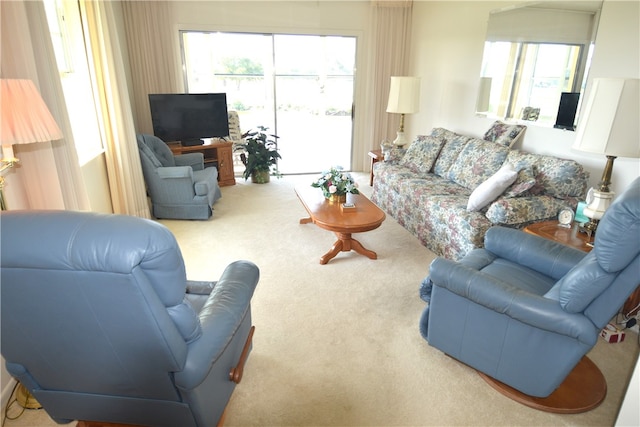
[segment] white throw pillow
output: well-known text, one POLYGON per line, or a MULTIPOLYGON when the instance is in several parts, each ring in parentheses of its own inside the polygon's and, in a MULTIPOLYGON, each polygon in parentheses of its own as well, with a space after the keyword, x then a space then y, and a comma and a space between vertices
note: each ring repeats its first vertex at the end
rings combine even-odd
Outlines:
POLYGON ((516 180, 518 174, 510 163, 505 163, 497 172, 477 187, 472 193, 469 198, 467 208, 468 211, 477 211, 481 209, 497 198, 501 194, 516 180))

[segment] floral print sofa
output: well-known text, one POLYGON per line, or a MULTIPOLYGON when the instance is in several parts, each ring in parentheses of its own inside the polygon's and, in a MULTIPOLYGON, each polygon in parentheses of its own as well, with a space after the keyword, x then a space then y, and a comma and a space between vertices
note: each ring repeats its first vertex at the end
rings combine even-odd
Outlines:
POLYGON ((462 135, 442 128, 434 128, 429 136, 420 136, 405 150, 394 149, 387 159, 374 165, 374 183, 372 200, 420 240, 422 244, 440 256, 455 260, 459 259, 472 249, 482 247, 485 233, 494 224, 520 229, 533 222, 554 218, 562 207, 567 206, 574 208, 585 195, 589 175, 579 163, 551 156, 535 154, 510 149, 509 145, 462 135), (517 173, 515 180, 497 198, 478 210, 468 210, 469 198, 473 191, 497 172, 508 162, 517 173))

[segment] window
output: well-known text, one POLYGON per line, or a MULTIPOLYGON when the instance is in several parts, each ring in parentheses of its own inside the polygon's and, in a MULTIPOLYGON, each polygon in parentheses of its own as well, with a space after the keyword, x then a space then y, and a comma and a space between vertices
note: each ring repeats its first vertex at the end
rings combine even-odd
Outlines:
POLYGON ((335 164, 350 169, 352 144, 352 109, 354 93, 356 37, 301 35, 233 33, 182 31, 181 37, 186 86, 189 93, 226 92, 228 108, 238 112, 243 133, 262 124, 279 136, 279 146, 282 159, 279 163, 281 173, 309 173, 324 170, 335 164))
POLYGON ((535 120, 552 123, 555 121, 562 92, 581 92, 583 82, 580 78, 579 67, 584 46, 543 43, 486 42, 482 77, 491 77, 491 83, 488 112, 507 119, 528 119, 522 115, 528 109, 534 109, 539 112, 534 116, 535 120))
POLYGON ((60 0, 44 0, 45 9, 57 62, 76 149, 80 165, 83 165, 104 151, 99 128, 87 62, 87 56, 84 44, 80 16, 77 3, 60 0))

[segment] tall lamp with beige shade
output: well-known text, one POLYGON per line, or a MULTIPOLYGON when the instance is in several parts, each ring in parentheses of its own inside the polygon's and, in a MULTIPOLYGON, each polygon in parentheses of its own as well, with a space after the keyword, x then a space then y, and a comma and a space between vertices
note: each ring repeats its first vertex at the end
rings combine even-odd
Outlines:
POLYGON ((419 111, 420 77, 398 76, 392 76, 391 80, 388 103, 386 112, 393 113, 397 113, 401 114, 399 130, 397 132, 397 137, 392 143, 398 147, 401 147, 407 144, 408 142, 404 134, 404 118, 405 114, 412 114, 419 111))
POLYGON ((594 80, 589 99, 585 107, 585 112, 579 123, 575 142, 572 148, 582 151, 598 154, 604 154, 608 159, 600 182, 597 187, 590 190, 583 214, 591 219, 584 227, 588 233, 593 233, 597 229, 597 224, 612 201, 614 193, 609 190, 614 161, 618 157, 625 157, 636 158, 640 157, 640 126, 638 122, 640 118, 640 79, 598 78, 594 80))
POLYGON ((4 198, 4 172, 15 165, 20 161, 14 156, 13 145, 57 140, 62 138, 62 133, 37 89, 31 80, 19 79, 0 79, 1 84, 0 97, 0 142, 2 146, 2 158, 0 162, 0 208, 5 211, 6 205, 4 198))

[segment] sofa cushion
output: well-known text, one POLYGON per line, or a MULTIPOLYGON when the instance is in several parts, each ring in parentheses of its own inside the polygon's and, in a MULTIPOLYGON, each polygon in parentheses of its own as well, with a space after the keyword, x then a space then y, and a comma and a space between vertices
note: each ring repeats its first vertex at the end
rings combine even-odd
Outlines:
POLYGON ((475 138, 468 141, 449 170, 449 179, 460 185, 473 190, 479 185, 498 171, 505 161, 509 148, 475 138))
POLYGON ((567 205, 566 201, 549 196, 542 195, 538 196, 507 198, 501 197, 496 200, 490 205, 485 214, 488 220, 493 224, 516 225, 549 219, 557 216, 558 211, 567 205))
POLYGON ((535 175, 532 166, 522 168, 518 173, 515 181, 512 185, 507 188, 502 197, 509 198, 527 195, 528 190, 534 187, 536 183, 535 175))
POLYGON ((544 194, 559 198, 576 197, 581 198, 585 196, 587 183, 589 175, 580 164, 572 160, 566 160, 551 156, 529 153, 518 150, 510 150, 507 157, 507 161, 511 163, 518 170, 528 167, 532 167, 535 178, 535 183, 527 192, 533 195, 540 195, 544 194))
POLYGON ((467 207, 467 211, 477 211, 483 208, 504 192, 506 188, 510 186, 515 180, 518 174, 510 163, 505 163, 497 172, 488 179, 479 185, 471 194, 468 200, 467 207))
POLYGON ((510 148, 521 136, 526 128, 526 126, 522 125, 508 124, 498 120, 494 122, 490 129, 484 134, 484 140, 490 141, 510 148))
POLYGON ((425 175, 430 173, 441 149, 445 142, 445 139, 423 135, 419 135, 414 142, 410 145, 400 163, 402 165, 412 170, 420 175, 425 175))
POLYGON ((433 173, 441 177, 448 178, 448 172, 460 153, 471 137, 460 135, 442 128, 436 128, 432 130, 431 137, 443 138, 445 140, 445 144, 442 148, 433 168, 433 173))

